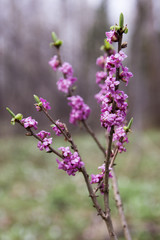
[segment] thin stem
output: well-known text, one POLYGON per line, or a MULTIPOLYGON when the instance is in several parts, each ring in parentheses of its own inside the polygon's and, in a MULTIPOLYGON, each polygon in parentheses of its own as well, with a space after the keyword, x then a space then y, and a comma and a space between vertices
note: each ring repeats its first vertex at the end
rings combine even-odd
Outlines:
POLYGON ((132 240, 128 226, 125 216, 124 212, 123 205, 119 191, 118 186, 116 175, 114 169, 114 167, 111 171, 112 177, 112 184, 114 195, 114 199, 115 197, 116 204, 119 214, 123 229, 125 238, 127 240, 132 240))
POLYGON ((111 215, 106 215, 102 210, 99 204, 98 205, 97 197, 94 192, 89 180, 89 177, 84 167, 83 167, 81 171, 82 171, 85 181, 93 203, 93 207, 95 207, 98 213, 98 215, 100 215, 105 222, 108 230, 109 234, 111 240, 118 240, 114 231, 112 223, 110 216, 111 215))
POLYGON ((118 148, 116 148, 116 149, 110 163, 109 168, 110 170, 114 165, 114 163, 118 153, 118 148))
POLYGON ((71 135, 67 130, 67 132, 62 129, 61 130, 61 126, 60 128, 58 124, 56 124, 56 123, 53 119, 49 114, 48 112, 43 109, 45 108, 42 108, 43 111, 47 117, 51 122, 52 123, 56 125, 56 126, 61 132, 67 141, 70 142, 71 146, 72 146, 73 150, 78 152, 77 146, 75 145, 72 139, 71 135))
POLYGON ((104 156, 106 156, 106 152, 105 149, 101 144, 95 135, 95 134, 91 128, 89 126, 85 120, 83 120, 82 123, 85 128, 87 131, 92 137, 102 152, 103 152, 104 156))
MULTIPOLYGON (((39 141, 43 142, 42 139, 33 132, 30 127, 24 129, 28 130, 26 131, 30 133, 29 137, 30 136, 33 136, 35 138, 39 141)), ((52 152, 59 157, 63 159, 63 156, 53 148, 49 145, 50 146, 48 146, 51 152, 52 152)), ((17 120, 16 120, 17 124, 18 123, 24 128, 23 122, 22 124, 21 121, 17 120)))

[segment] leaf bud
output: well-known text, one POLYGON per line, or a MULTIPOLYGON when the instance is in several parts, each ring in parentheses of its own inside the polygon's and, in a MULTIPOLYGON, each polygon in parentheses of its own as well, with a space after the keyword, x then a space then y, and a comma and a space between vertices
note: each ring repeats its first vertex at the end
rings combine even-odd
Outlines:
POLYGON ((39 97, 37 95, 33 95, 36 102, 39 103, 40 101, 39 97))
POLYGON ((115 28, 114 24, 113 26, 110 27, 110 30, 114 30, 115 28))
POLYGON ((128 125, 123 127, 123 129, 127 132, 129 132, 132 124, 133 122, 133 117, 132 117, 129 122, 128 125))
POLYGON ((52 32, 51 34, 53 42, 56 42, 58 40, 57 36, 55 32, 52 32))
POLYGON ((58 48, 63 44, 63 41, 59 39, 54 42, 54 46, 58 48))
POLYGON ((16 120, 22 120, 23 116, 21 113, 18 113, 15 117, 16 120))
POLYGON ((127 26, 125 26, 124 31, 125 35, 126 34, 128 33, 128 29, 127 26))
POLYGON ((121 13, 119 19, 119 25, 121 29, 123 28, 124 24, 124 17, 123 13, 121 13))
POLYGON ((12 118, 11 120, 11 124, 14 125, 15 125, 15 118, 12 118))
POLYGON ((125 43, 122 43, 121 48, 126 48, 127 46, 127 42, 123 42, 125 43))

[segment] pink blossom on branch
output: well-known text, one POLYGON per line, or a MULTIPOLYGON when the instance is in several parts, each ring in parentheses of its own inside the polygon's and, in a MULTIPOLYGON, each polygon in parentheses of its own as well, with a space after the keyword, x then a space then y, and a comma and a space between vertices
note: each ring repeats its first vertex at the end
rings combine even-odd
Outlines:
POLYGON ((63 92, 67 94, 69 93, 69 88, 73 85, 76 80, 77 82, 77 78, 75 77, 70 76, 67 78, 60 78, 58 82, 57 83, 58 90, 63 92))
POLYGON ((63 158, 64 157, 62 161, 59 161, 57 158, 56 160, 58 164, 58 168, 61 169, 62 169, 67 172, 68 175, 72 175, 75 176, 75 174, 78 170, 79 172, 82 166, 83 168, 84 164, 81 160, 78 154, 78 152, 76 152, 72 153, 69 148, 70 147, 61 147, 58 149, 62 151, 63 158))
POLYGON ((31 129, 33 127, 36 131, 37 129, 38 122, 34 119, 32 119, 31 115, 30 117, 24 118, 21 120, 21 124, 22 122, 24 126, 26 128, 30 127, 31 129))
POLYGON ((71 65, 69 64, 70 63, 64 62, 60 68, 59 66, 59 71, 63 73, 66 77, 67 78, 71 76, 73 76, 73 69, 71 65))
MULTIPOLYGON (((101 173, 96 175, 92 174, 91 175, 91 179, 90 183, 93 184, 97 183, 97 184, 101 184, 100 186, 99 188, 101 193, 103 194, 104 190, 104 186, 103 182, 102 184, 101 183, 103 180, 105 173, 105 164, 101 165, 103 166, 98 167, 98 169, 101 169, 101 173)), ((110 172, 109 173, 109 178, 112 178, 112 176, 110 172)))
POLYGON ((116 31, 114 30, 110 30, 112 31, 106 32, 107 41, 111 44, 113 43, 111 42, 116 42, 118 40, 116 31))
POLYGON ((57 136, 59 136, 63 133, 59 130, 61 129, 62 130, 64 131, 65 130, 65 126, 64 123, 63 123, 58 120, 57 119, 56 124, 61 128, 59 129, 56 125, 51 125, 51 126, 53 130, 57 136))
POLYGON ((42 101, 42 105, 45 110, 50 110, 51 109, 49 101, 48 103, 47 100, 42 98, 41 96, 40 98, 41 103, 42 101))
POLYGON ((118 147, 118 151, 121 153, 122 151, 126 151, 126 148, 124 147, 124 143, 128 143, 128 139, 127 134, 123 127, 120 127, 116 129, 114 134, 113 135, 113 141, 116 141, 116 146, 118 147))
POLYGON ((70 115, 70 123, 75 124, 79 121, 81 121, 85 120, 89 117, 90 111, 90 109, 88 105, 84 103, 83 97, 82 99, 79 95, 77 95, 75 96, 70 97, 66 98, 69 100, 68 106, 69 104, 72 108, 70 115))
POLYGON ((51 149, 49 147, 52 143, 52 138, 46 138, 51 135, 50 132, 47 132, 43 130, 41 131, 36 135, 43 141, 39 141, 37 145, 37 146, 41 151, 45 149, 47 152, 51 149))
POLYGON ((57 56, 55 56, 57 55, 53 56, 49 62, 48 62, 50 66, 51 66, 54 71, 56 71, 60 65, 60 63, 57 56))

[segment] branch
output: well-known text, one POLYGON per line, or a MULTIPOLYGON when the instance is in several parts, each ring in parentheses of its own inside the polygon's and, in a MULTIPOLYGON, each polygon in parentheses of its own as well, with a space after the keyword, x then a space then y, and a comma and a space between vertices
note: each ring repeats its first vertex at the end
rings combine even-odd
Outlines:
POLYGON ((78 152, 77 146, 75 145, 72 139, 71 135, 67 130, 67 132, 62 129, 61 130, 61 126, 60 128, 58 124, 56 124, 56 123, 46 110, 45 111, 43 107, 42 106, 42 110, 47 117, 51 122, 52 123, 56 125, 56 126, 61 132, 67 141, 70 142, 71 145, 73 150, 77 152, 78 152))
POLYGON ((112 180, 112 184, 114 195, 114 199, 115 197, 116 204, 119 214, 123 229, 125 238, 127 240, 132 240, 129 229, 127 223, 124 212, 123 205, 119 191, 118 186, 116 175, 114 169, 114 167, 111 171, 112 177, 113 175, 112 180))
POLYGON ((98 213, 98 215, 100 215, 105 222, 108 230, 109 234, 111 240, 118 240, 114 231, 112 223, 110 216, 111 215, 106 215, 106 213, 104 213, 99 205, 97 200, 97 196, 96 196, 94 191, 93 190, 93 189, 89 180, 89 176, 86 171, 84 166, 81 170, 83 174, 88 190, 90 194, 90 196, 94 205, 93 205, 96 209, 98 213))
POLYGON ((92 137, 98 146, 101 151, 103 152, 104 156, 106 156, 106 152, 105 149, 101 144, 95 135, 95 134, 91 128, 89 126, 85 120, 83 120, 82 123, 85 128, 87 131, 92 137))
MULTIPOLYGON (((38 140, 39 141, 43 142, 41 138, 36 135, 31 129, 30 127, 26 128, 25 128, 29 134, 28 136, 32 136, 38 140)), ((59 157, 63 159, 63 156, 53 148, 49 145, 49 148, 51 152, 52 152, 59 157)), ((20 120, 16 120, 17 124, 18 123, 24 128, 23 122, 22 124, 20 120)))

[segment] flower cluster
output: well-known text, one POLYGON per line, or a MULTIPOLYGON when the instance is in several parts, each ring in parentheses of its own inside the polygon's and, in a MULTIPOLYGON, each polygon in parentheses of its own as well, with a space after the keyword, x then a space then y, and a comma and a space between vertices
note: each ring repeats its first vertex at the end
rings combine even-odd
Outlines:
POLYGON ((41 106, 43 106, 43 107, 46 111, 51 109, 49 101, 48 103, 47 100, 41 97, 38 99, 40 100, 39 104, 35 104, 36 106, 37 111, 41 111, 41 106))
POLYGON ((63 78, 60 78, 58 82, 57 83, 58 90, 63 92, 67 94, 68 94, 70 89, 72 86, 77 80, 77 78, 75 77, 73 77, 73 69, 71 65, 69 63, 65 62, 61 65, 59 59, 58 61, 58 57, 56 55, 49 61, 49 65, 53 68, 52 69, 56 71, 57 70, 63 73, 63 78))
POLYGON ((24 118, 21 120, 21 124, 22 122, 24 126, 26 128, 30 127, 28 128, 32 128, 33 127, 36 131, 37 129, 38 122, 34 119, 32 119, 31 115, 30 117, 24 118))
POLYGON ((82 98, 78 95, 76 96, 68 97, 69 102, 68 105, 70 105, 72 108, 70 115, 70 123, 75 124, 79 121, 82 121, 87 119, 90 113, 90 109, 88 105, 85 104, 82 98))
POLYGON ((78 152, 71 153, 70 148, 68 147, 61 147, 58 149, 62 151, 63 159, 64 160, 60 161, 57 158, 56 160, 58 164, 58 168, 61 169, 62 169, 67 172, 68 175, 72 175, 75 176, 75 173, 81 169, 84 165, 84 164, 81 160, 78 154, 78 152))
MULTIPOLYGON (((103 178, 105 173, 105 164, 101 165, 103 166, 98 167, 98 169, 101 169, 101 173, 96 175, 92 174, 91 175, 91 182, 90 180, 91 184, 97 183, 98 185, 99 183, 99 188, 102 194, 103 194, 104 190, 103 178)), ((110 172, 109 173, 109 177, 112 178, 112 176, 110 172)))
POLYGON ((54 123, 56 123, 56 126, 55 124, 51 125, 52 128, 56 135, 59 136, 62 134, 61 130, 63 130, 64 132, 65 128, 65 124, 61 122, 58 120, 54 123))
POLYGON ((51 149, 49 147, 50 145, 51 143, 52 145, 52 138, 46 138, 49 137, 51 134, 50 133, 43 130, 41 131, 36 135, 42 140, 38 142, 37 146, 41 151, 45 149, 47 152, 51 149))
MULTIPOLYGON (((124 125, 125 120, 128 106, 127 101, 128 96, 124 92, 119 90, 119 85, 121 80, 127 84, 129 80, 133 75, 126 66, 125 68, 122 63, 127 56, 123 51, 119 51, 118 53, 114 52, 107 56, 105 53, 104 57, 97 58, 97 65, 104 69, 96 74, 96 82, 100 88, 100 92, 95 96, 97 100, 101 106, 101 118, 100 116, 101 125, 106 128, 109 133, 112 126, 119 128, 124 125)), ((117 34, 114 30, 106 33, 108 43, 111 43, 116 40, 117 34)), ((117 136, 115 131, 114 139, 119 142, 119 137, 117 136)), ((121 145, 126 142, 125 138, 120 141, 121 145)), ((126 150, 121 147, 119 147, 119 151, 126 150)))
MULTIPOLYGON (((69 100, 68 106, 69 104, 72 108, 70 115, 70 123, 75 124, 79 121, 86 120, 89 116, 90 110, 89 106, 85 104, 83 99, 79 96, 71 96, 72 94, 71 90, 70 92, 72 85, 77 81, 77 77, 73 77, 73 69, 71 65, 69 63, 65 62, 61 65, 62 64, 58 65, 57 62, 57 56, 54 56, 49 63, 52 67, 55 71, 55 69, 60 71, 63 74, 63 78, 60 78, 57 83, 58 90, 59 90, 69 95, 70 97, 66 98, 69 100)), ((57 135, 60 134, 60 130, 55 126, 53 129, 56 133, 57 135)))
POLYGON ((106 32, 107 41, 111 44, 113 43, 111 42, 115 42, 119 39, 118 38, 117 34, 115 30, 110 30, 112 31, 106 32))
POLYGON ((55 72, 56 71, 60 65, 60 61, 59 61, 57 56, 55 56, 57 55, 53 56, 49 62, 49 64, 52 68, 55 72))
POLYGON ((115 131, 115 133, 113 135, 113 141, 117 141, 116 144, 117 148, 118 146, 118 150, 121 154, 122 151, 126 151, 126 149, 123 145, 124 143, 128 143, 128 140, 127 133, 124 129, 123 127, 118 127, 115 131))

